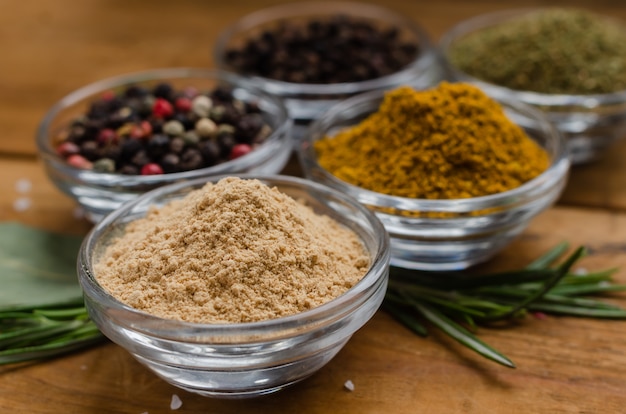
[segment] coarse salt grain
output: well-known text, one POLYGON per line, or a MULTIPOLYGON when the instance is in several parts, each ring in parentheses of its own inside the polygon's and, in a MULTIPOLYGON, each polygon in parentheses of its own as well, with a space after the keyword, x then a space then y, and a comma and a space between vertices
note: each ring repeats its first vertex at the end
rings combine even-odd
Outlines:
POLYGON ((23 179, 18 179, 15 184, 15 190, 19 193, 25 193, 29 192, 32 188, 32 182, 25 178, 21 178, 23 179))
POLYGON ((27 210, 31 207, 32 203, 31 199, 26 197, 21 197, 17 199, 13 202, 13 207, 15 211, 20 212, 27 210))
POLYGON ((73 217, 78 220, 83 219, 85 216, 85 211, 82 207, 78 206, 73 210, 73 217))
POLYGON ((347 380, 344 384, 344 388, 351 392, 354 391, 355 387, 352 381, 351 380, 347 380))
POLYGON ((575 276, 576 275, 583 276, 588 274, 588 270, 586 268, 580 267, 574 271, 575 276))
POLYGON ((173 394, 172 397, 170 405, 170 409, 172 410, 176 410, 182 407, 183 404, 180 398, 175 394, 173 394))

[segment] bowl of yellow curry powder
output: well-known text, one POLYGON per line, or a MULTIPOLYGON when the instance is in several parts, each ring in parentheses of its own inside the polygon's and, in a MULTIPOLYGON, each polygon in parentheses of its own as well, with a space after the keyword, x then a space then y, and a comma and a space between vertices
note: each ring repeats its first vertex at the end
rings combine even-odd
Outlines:
POLYGON ((510 97, 528 104, 544 112, 566 138, 571 162, 575 165, 601 159, 610 147, 626 137, 626 22, 583 9, 566 7, 541 8, 503 11, 476 16, 459 23, 443 35, 440 44, 442 58, 449 80, 472 82, 493 96, 510 97))
POLYGON ((79 278, 90 317, 107 337, 128 351, 140 362, 170 384, 204 396, 224 398, 253 397, 278 391, 311 375, 332 359, 347 342, 374 314, 382 302, 386 291, 389 268, 389 240, 382 224, 371 211, 353 199, 312 181, 294 177, 237 175, 206 177, 161 187, 146 193, 111 213, 96 225, 85 239, 78 257, 79 278))
POLYGON ((421 90, 403 87, 385 92, 372 92, 348 99, 333 107, 310 126, 308 133, 297 150, 306 176, 353 197, 373 211, 383 223, 391 238, 391 263, 396 266, 434 271, 463 269, 488 259, 506 246, 527 227, 531 219, 554 203, 564 187, 570 165, 564 138, 541 112, 515 100, 507 99, 494 100, 472 84, 443 82, 431 89, 421 90))

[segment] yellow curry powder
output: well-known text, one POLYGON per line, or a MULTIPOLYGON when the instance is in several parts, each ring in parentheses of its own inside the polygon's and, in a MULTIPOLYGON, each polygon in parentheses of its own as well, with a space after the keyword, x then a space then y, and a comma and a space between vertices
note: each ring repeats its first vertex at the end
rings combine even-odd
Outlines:
POLYGON ((355 126, 341 131, 334 137, 327 137, 314 143, 320 165, 341 180, 372 191, 396 196, 427 199, 448 199, 478 197, 510 190, 523 184, 546 170, 549 164, 549 155, 519 127, 507 118, 502 107, 476 87, 469 84, 443 82, 436 88, 425 91, 416 91, 409 87, 402 87, 386 93, 379 110, 355 126))

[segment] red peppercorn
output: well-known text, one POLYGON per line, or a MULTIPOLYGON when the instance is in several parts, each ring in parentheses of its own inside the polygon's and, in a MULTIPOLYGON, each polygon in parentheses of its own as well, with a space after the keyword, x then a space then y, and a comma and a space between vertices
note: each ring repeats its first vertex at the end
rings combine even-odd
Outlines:
POLYGON ((81 151, 80 150, 79 146, 72 142, 66 141, 57 146, 56 149, 57 154, 58 154, 63 157, 67 157, 71 155, 77 154, 81 151))
POLYGON ((110 90, 106 90, 108 91, 104 91, 101 95, 101 99, 105 101, 110 101, 114 99, 116 95, 114 91, 110 90))
POLYGON ((136 139, 140 139, 145 137, 145 132, 144 127, 143 129, 141 125, 132 125, 131 129, 130 130, 130 137, 136 139))
POLYGON ((103 145, 107 145, 112 143, 116 143, 118 140, 118 136, 114 129, 106 128, 99 131, 98 135, 97 140, 99 144, 103 145))
POLYGON ((154 175, 163 174, 164 171, 160 165, 155 163, 149 163, 144 165, 141 169, 141 174, 144 175, 154 175))
POLYGON ((234 159, 238 158, 247 154, 252 151, 252 149, 250 145, 246 144, 238 144, 234 146, 233 147, 229 155, 229 159, 233 160, 234 159))
POLYGON ((142 128, 144 135, 144 137, 148 137, 152 134, 153 128, 149 121, 143 121, 140 123, 140 127, 142 128))
POLYGON ((84 169, 91 169, 92 167, 92 163, 82 156, 77 154, 73 154, 68 157, 66 161, 70 165, 77 168, 84 169))
POLYGON ((190 111, 192 106, 192 103, 190 99, 186 97, 180 97, 176 99, 175 104, 175 108, 180 112, 181 112, 185 113, 190 111))
POLYGON ((174 109, 171 103, 165 99, 161 98, 157 98, 154 103, 152 110, 153 115, 158 118, 167 118, 173 115, 174 109))

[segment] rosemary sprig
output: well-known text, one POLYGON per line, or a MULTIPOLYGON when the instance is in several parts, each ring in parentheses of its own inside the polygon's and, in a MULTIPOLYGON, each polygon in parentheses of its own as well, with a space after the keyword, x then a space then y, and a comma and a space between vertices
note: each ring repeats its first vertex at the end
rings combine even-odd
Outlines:
POLYGON ((529 311, 581 317, 613 319, 626 319, 626 310, 614 305, 583 296, 604 294, 626 290, 626 285, 613 284, 612 277, 616 270, 611 269, 585 274, 575 274, 570 269, 586 254, 583 247, 578 248, 557 266, 552 266, 568 249, 568 243, 561 243, 520 270, 481 275, 471 275, 460 272, 443 273, 423 272, 392 267, 389 286, 383 307, 397 320, 421 336, 428 336, 428 329, 421 321, 426 321, 468 348, 487 358, 505 366, 514 368, 515 364, 503 354, 477 338, 475 333, 478 326, 500 321, 524 317, 529 311))
POLYGON ((33 307, 23 307, 0 311, 0 365, 29 361, 52 357, 78 349, 100 341, 104 338, 94 323, 90 320, 81 300, 52 304, 43 308, 33 307))

